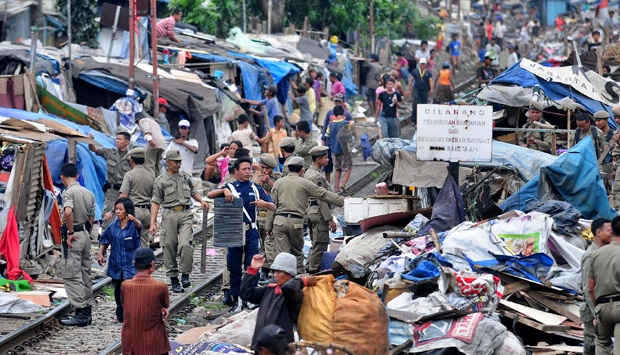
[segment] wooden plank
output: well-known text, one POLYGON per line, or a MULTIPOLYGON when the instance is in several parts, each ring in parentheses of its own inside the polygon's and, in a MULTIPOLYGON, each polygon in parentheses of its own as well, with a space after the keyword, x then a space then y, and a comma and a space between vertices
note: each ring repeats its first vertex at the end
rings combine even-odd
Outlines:
POLYGON ((516 320, 520 323, 535 329, 545 332, 559 332, 566 331, 570 329, 570 327, 562 325, 545 325, 529 319, 525 317, 519 315, 508 311, 500 310, 501 315, 510 319, 516 320))
POLYGON ((506 298, 506 297, 519 291, 526 291, 530 290, 530 284, 524 281, 516 281, 518 282, 513 282, 508 284, 504 286, 503 297, 501 298, 506 298))
POLYGON ((398 355, 402 353, 407 349, 408 349, 412 346, 413 342, 413 340, 412 339, 408 339, 403 343, 401 344, 394 348, 395 349, 390 350, 389 355, 398 355))
POLYGON ((559 325, 568 318, 566 317, 544 312, 525 306, 506 300, 500 300, 500 304, 513 310, 523 314, 545 325, 559 325))
POLYGON ((537 302, 559 314, 578 324, 582 323, 580 316, 574 314, 555 302, 550 300, 534 291, 530 291, 522 293, 528 297, 530 297, 537 302))

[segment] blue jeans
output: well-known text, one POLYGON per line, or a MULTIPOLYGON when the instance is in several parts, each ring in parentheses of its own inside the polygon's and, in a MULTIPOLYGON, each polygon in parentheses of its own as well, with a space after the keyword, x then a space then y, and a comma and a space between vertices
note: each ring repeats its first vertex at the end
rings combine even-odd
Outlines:
POLYGON ((401 67, 400 71, 401 73, 402 78, 405 80, 405 83, 408 83, 411 75, 407 67, 401 67))
POLYGON ((243 270, 248 268, 250 266, 253 256, 259 253, 259 232, 255 228, 250 230, 246 231, 246 243, 244 247, 236 247, 228 248, 227 259, 227 264, 230 275, 230 290, 233 297, 239 296, 241 281, 243 270))
POLYGON ((381 114, 379 118, 379 122, 381 127, 382 138, 400 138, 399 127, 399 122, 398 118, 394 117, 386 117, 381 114))

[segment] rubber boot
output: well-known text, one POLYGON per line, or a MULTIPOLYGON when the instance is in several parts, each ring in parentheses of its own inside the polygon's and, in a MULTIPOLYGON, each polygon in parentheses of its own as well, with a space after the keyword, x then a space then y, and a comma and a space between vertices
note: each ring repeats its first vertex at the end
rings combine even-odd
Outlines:
POLYGON ((224 293, 223 304, 232 307, 234 303, 234 301, 230 292, 230 290, 224 290, 224 293))
POLYGON ((231 296, 232 298, 233 303, 229 312, 231 312, 236 311, 239 307, 239 297, 231 296))
POLYGON ((189 278, 189 274, 182 274, 182 278, 181 281, 183 288, 187 288, 191 287, 191 283, 189 278))
POLYGON ((179 281, 178 277, 171 277, 171 283, 172 291, 176 293, 181 293, 184 291, 179 282, 179 281))
POLYGON ((76 313, 74 317, 68 319, 64 319, 59 322, 63 326, 72 326, 83 327, 88 325, 88 318, 84 315, 85 308, 81 308, 83 309, 76 309, 76 313))
POLYGON ((89 327, 92 323, 92 306, 87 306, 84 310, 84 316, 85 316, 87 321, 87 325, 89 325, 89 327))

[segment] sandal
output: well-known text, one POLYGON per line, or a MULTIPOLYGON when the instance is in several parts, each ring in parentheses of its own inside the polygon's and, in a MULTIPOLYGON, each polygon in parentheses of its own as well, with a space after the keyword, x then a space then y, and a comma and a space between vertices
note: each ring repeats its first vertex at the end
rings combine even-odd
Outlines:
POLYGON ((346 193, 348 192, 345 186, 344 185, 340 187, 340 189, 342 193, 346 193))
POLYGON ((113 324, 117 324, 121 323, 120 320, 119 320, 116 318, 115 317, 112 321, 113 324))

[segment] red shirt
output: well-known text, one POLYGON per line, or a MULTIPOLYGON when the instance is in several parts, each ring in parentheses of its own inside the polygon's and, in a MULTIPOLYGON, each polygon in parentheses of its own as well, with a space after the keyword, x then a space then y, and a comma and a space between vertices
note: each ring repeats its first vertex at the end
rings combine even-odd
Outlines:
POLYGON ((562 31, 563 30, 563 26, 567 23, 566 22, 563 18, 558 17, 557 19, 556 17, 556 27, 558 31, 562 31))
POLYGON ((157 22, 156 25, 157 34, 157 38, 168 37, 171 35, 174 35, 174 29, 176 21, 175 20, 173 16, 171 16, 157 22))
POLYGON ((487 38, 491 39, 492 37, 493 30, 493 26, 494 25, 490 24, 488 26, 487 24, 486 30, 487 38))
POLYGON ((142 355, 151 355, 168 353, 171 348, 161 314, 162 307, 169 308, 169 294, 168 287, 165 283, 158 281, 151 277, 138 274, 133 279, 124 281, 121 286, 121 297, 124 310, 124 320, 122 328, 122 344, 123 354, 142 355))

